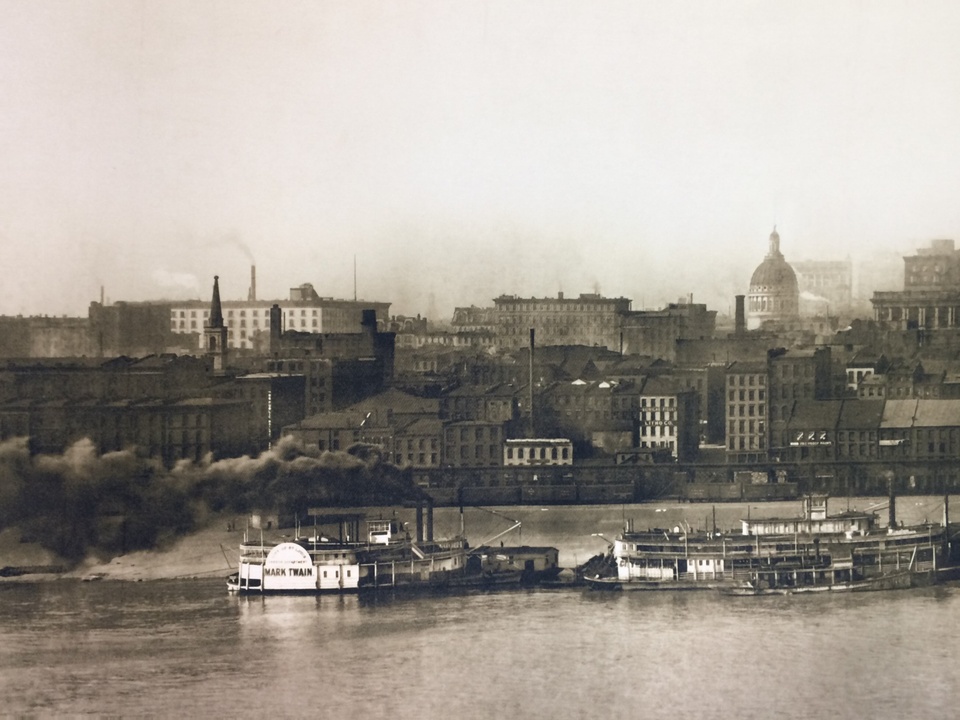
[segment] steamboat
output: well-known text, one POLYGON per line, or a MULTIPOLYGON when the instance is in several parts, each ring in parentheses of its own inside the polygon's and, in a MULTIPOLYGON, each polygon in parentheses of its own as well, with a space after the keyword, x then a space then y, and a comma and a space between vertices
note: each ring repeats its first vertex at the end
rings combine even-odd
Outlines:
POLYGON ((582 579, 593 589, 646 590, 716 589, 728 594, 747 595, 890 589, 931 584, 960 577, 960 556, 955 539, 960 529, 949 524, 948 497, 944 498, 942 523, 927 523, 906 527, 896 522, 895 497, 890 495, 888 525, 881 526, 876 512, 849 511, 830 515, 827 495, 809 495, 802 498, 802 515, 792 518, 742 519, 739 533, 694 530, 678 526, 671 529, 634 530, 632 521, 627 521, 625 529, 612 543, 603 566, 582 579))
MULTIPOLYGON (((245 538, 241 544, 238 569, 226 579, 230 593, 293 593, 356 592, 385 589, 432 589, 518 585, 555 577, 560 572, 556 548, 517 546, 493 548, 485 544, 471 549, 462 532, 451 539, 435 540, 433 536, 432 505, 427 507, 426 526, 422 507, 418 506, 416 536, 411 538, 404 524, 395 518, 366 520, 362 514, 313 515, 317 524, 312 535, 278 542, 245 538), (337 531, 326 536, 315 530, 318 525, 337 526, 337 531), (367 530, 359 541, 361 525, 367 530)), ((495 539, 519 527, 517 523, 490 539, 495 539)))

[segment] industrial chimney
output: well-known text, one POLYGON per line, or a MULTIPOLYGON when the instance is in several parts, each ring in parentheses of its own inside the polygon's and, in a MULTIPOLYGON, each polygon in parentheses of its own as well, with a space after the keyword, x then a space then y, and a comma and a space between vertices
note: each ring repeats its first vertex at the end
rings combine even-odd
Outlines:
POLYGON ((529 332, 529 337, 530 341, 529 348, 529 402, 530 424, 530 438, 536 438, 534 410, 534 360, 535 338, 535 331, 532 327, 529 332))
POLYGON ((256 301, 256 270, 255 265, 251 265, 251 278, 250 287, 248 293, 248 301, 256 301))
POLYGON ((735 326, 735 335, 740 336, 744 334, 746 329, 744 295, 736 295, 735 326))

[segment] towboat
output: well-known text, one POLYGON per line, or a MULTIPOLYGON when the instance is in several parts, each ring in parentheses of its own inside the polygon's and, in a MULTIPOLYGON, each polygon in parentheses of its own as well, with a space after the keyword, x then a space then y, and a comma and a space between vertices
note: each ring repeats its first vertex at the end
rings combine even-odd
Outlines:
POLYGON ((851 511, 830 515, 827 495, 807 495, 802 500, 802 514, 795 518, 742 519, 739 533, 694 530, 684 526, 636 531, 631 520, 612 543, 604 564, 583 577, 584 584, 597 590, 654 590, 715 589, 731 595, 755 595, 835 591, 894 589, 935 583, 960 577, 960 553, 956 539, 958 528, 949 524, 948 499, 944 498, 944 522, 905 527, 895 522, 895 497, 890 497, 890 523, 881 527, 876 513, 851 511))

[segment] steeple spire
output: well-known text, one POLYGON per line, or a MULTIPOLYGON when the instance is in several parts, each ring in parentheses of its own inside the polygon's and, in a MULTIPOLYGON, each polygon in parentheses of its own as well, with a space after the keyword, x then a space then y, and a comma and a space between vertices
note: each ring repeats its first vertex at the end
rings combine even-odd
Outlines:
POLYGON ((218 276, 215 276, 209 318, 204 324, 204 347, 207 356, 212 358, 214 374, 222 374, 225 370, 228 339, 228 330, 224 323, 219 290, 218 276))
POLYGON ((223 318, 218 281, 218 276, 215 276, 213 290, 209 319, 209 328, 219 328, 223 327, 223 318))
POLYGON ((774 225, 773 230, 769 238, 769 247, 768 256, 778 256, 781 254, 780 249, 780 237, 776 229, 776 225, 774 225))

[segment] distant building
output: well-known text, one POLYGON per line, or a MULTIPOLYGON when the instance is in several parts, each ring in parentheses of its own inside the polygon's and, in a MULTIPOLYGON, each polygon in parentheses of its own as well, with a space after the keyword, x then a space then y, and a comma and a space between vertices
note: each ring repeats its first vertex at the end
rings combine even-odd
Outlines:
POLYGON ((915 255, 904 257, 904 290, 875 292, 872 298, 875 320, 887 329, 902 330, 927 330, 954 329, 960 326, 960 251, 955 249, 953 240, 933 240, 929 248, 920 248, 915 255))
POLYGON ((576 345, 599 346, 614 350, 620 349, 621 317, 630 310, 631 300, 624 298, 605 298, 597 294, 583 294, 575 298, 565 298, 562 292, 555 298, 523 298, 505 295, 494 299, 496 312, 497 344, 504 348, 517 348, 529 345, 531 328, 535 330, 536 345, 576 345))
MULTIPOLYGON (((221 304, 227 332, 227 349, 257 350, 257 337, 269 336, 271 321, 270 309, 274 304, 280 308, 281 330, 309 333, 347 334, 360 332, 363 310, 374 310, 379 318, 388 318, 390 303, 366 301, 342 300, 319 296, 310 283, 291 288, 288 300, 223 300, 221 304)), ((203 334, 204 324, 209 321, 209 305, 197 300, 167 304, 169 331, 175 335, 203 334)))
POLYGON ((791 264, 797 276, 800 295, 800 310, 805 314, 835 314, 848 312, 852 306, 853 269, 851 260, 847 259, 840 261, 826 261, 818 260, 796 261, 791 264))
POLYGON ((770 236, 768 253, 752 275, 747 302, 747 329, 757 329, 767 321, 791 321, 799 315, 799 287, 795 271, 785 259, 780 249, 780 237, 775 228, 770 236))
POLYGON ((451 325, 455 332, 477 332, 494 334, 497 330, 497 310, 493 307, 482 308, 474 306, 460 307, 455 308, 451 325))
POLYGON ((691 302, 670 303, 662 310, 646 310, 626 312, 622 317, 622 349, 625 354, 642 355, 663 359, 673 362, 677 360, 677 342, 681 340, 705 340, 713 337, 716 323, 716 311, 707 310, 706 304, 695 304, 691 302))

